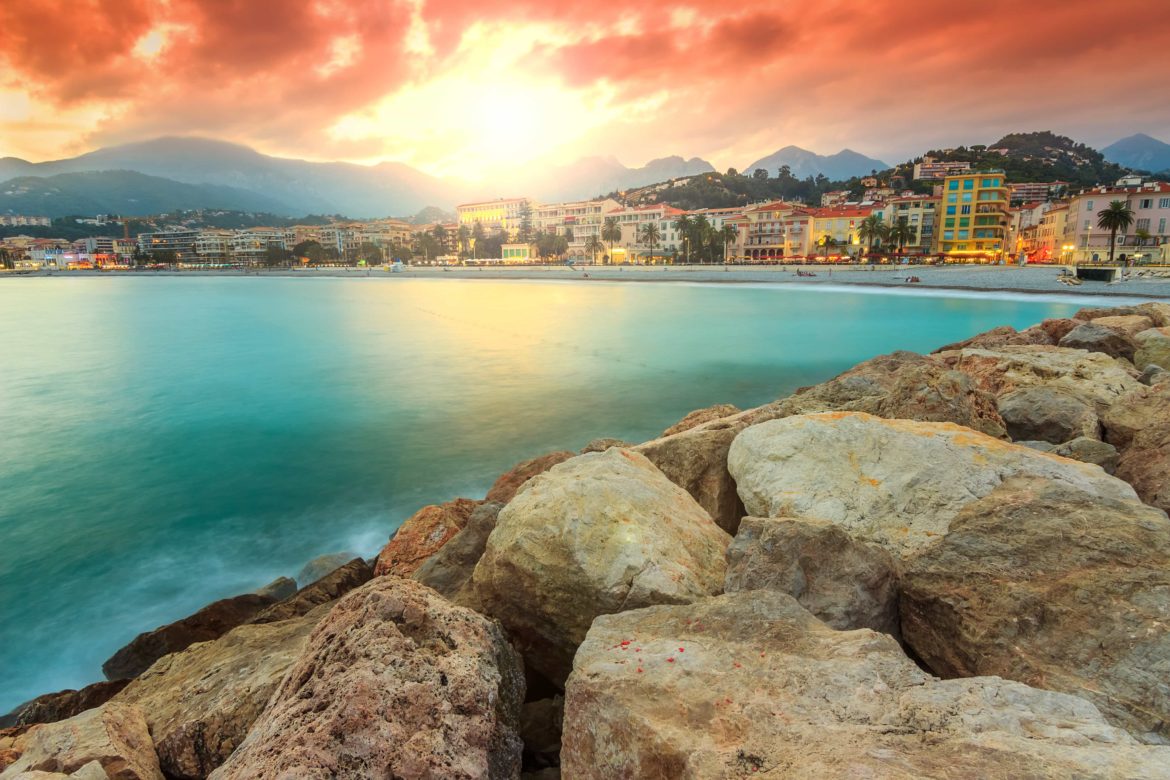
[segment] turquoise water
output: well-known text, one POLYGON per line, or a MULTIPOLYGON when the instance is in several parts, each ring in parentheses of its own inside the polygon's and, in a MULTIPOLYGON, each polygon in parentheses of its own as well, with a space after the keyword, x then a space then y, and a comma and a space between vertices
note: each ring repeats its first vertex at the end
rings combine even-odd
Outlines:
POLYGON ((189 613, 213 599, 257 588, 320 553, 348 549, 373 554, 397 524, 421 505, 461 495, 480 496, 496 475, 523 458, 558 448, 578 449, 595 436, 647 440, 690 410, 721 401, 754 406, 829 377, 863 359, 899 348, 923 351, 1004 323, 1020 327, 1076 309, 1073 303, 760 286, 380 279, 116 278, 0 279, 0 713, 39 693, 96 681, 102 661, 136 634, 189 613))

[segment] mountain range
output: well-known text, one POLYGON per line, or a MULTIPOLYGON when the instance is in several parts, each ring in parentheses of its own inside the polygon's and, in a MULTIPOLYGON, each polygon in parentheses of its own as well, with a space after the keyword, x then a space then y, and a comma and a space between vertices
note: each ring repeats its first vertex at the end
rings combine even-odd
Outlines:
POLYGON ((758 168, 766 169, 770 175, 774 177, 781 166, 788 166, 793 176, 799 179, 822 174, 833 181, 845 180, 857 176, 865 176, 874 171, 883 171, 892 167, 886 163, 851 150, 845 149, 833 155, 820 155, 796 146, 789 145, 745 167, 742 172, 750 174, 758 168))
POLYGON ((1156 173, 1170 173, 1170 145, 1143 133, 1138 133, 1122 139, 1101 149, 1106 160, 1129 168, 1156 173))

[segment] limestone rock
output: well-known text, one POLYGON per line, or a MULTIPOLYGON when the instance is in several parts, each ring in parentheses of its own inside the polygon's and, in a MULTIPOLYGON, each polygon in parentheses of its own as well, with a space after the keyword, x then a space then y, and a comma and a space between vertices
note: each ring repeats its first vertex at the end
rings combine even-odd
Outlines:
POLYGON ((296 576, 296 582, 302 587, 312 583, 340 568, 359 556, 355 553, 346 551, 322 555, 309 561, 296 576))
POLYGON ((125 687, 130 681, 124 679, 95 683, 78 690, 71 689, 42 695, 17 707, 7 715, 0 717, 0 728, 54 722, 66 719, 103 704, 125 687))
POLYGON ((118 695, 114 702, 135 705, 141 709, 154 739, 161 767, 169 777, 190 780, 206 777, 238 747, 290 666, 299 656, 315 626, 331 608, 324 604, 303 617, 277 622, 239 626, 217 640, 196 645, 163 658, 118 695))
POLYGON ((552 467, 573 457, 574 453, 566 451, 557 451, 521 462, 499 477, 489 490, 485 498, 486 501, 507 504, 516 494, 524 484, 534 477, 545 472, 552 467))
POLYGON ((727 453, 733 439, 747 425, 719 418, 639 445, 630 449, 645 456, 670 480, 687 491, 721 528, 729 533, 734 534, 745 511, 736 491, 735 483, 727 469, 727 453))
POLYGON ((279 601, 289 598, 297 592, 298 588, 295 580, 289 577, 282 576, 277 578, 267 585, 254 592, 258 595, 266 597, 279 601))
POLYGON ((1141 314, 1150 318, 1155 327, 1170 327, 1170 303, 1154 302, 1147 302, 1136 307, 1141 314))
POLYGON ((1081 321, 1071 318, 1054 318, 1045 320, 1027 330, 1038 329, 1046 333, 1051 344, 1056 344, 1069 332, 1074 328, 1081 324, 1081 321))
POLYGON ((299 590, 291 597, 264 609, 253 618, 249 623, 269 623, 286 620, 307 614, 320 605, 333 601, 353 589, 368 581, 373 575, 373 571, 363 559, 355 558, 299 590))
POLYGON ((622 778, 677 778, 681 780, 719 780, 757 776, 785 778, 1079 778, 1160 777, 1170 765, 1170 748, 1139 745, 1121 730, 1109 726, 1089 701, 994 678, 938 681, 918 668, 891 637, 868 630, 836 631, 817 620, 786 595, 765 590, 722 595, 686 606, 660 606, 598 617, 579 651, 567 686, 561 764, 563 777, 583 780, 622 778))
POLYGON ((1170 384, 1161 383, 1153 386, 1138 385, 1133 391, 1118 399, 1105 413, 1102 418, 1105 431, 1105 439, 1123 451, 1139 432, 1159 425, 1170 420, 1170 384))
POLYGON ((1067 391, 1054 387, 1042 385, 1022 388, 1003 394, 998 401, 998 412, 1005 422, 1008 433, 1013 440, 1037 440, 1060 444, 1079 437, 1100 438, 1101 426, 1097 413, 1090 403, 1067 391))
MULTIPOLYGON (((36 725, 16 738, 14 752, 19 756, 0 773, 0 778, 7 780, 35 771, 71 775, 95 761, 103 768, 105 776, 113 780, 163 780, 146 722, 137 707, 109 702, 100 707, 88 710, 71 718, 53 723, 36 725)), ((92 776, 92 770, 87 769, 79 777, 92 776)))
MULTIPOLYGON (((1120 457, 1116 470, 1117 476, 1131 484, 1144 502, 1170 512, 1170 417, 1138 432, 1120 457)), ((1170 390, 1170 384, 1162 384, 1163 388, 1170 390)))
POLYGON ((1139 333, 1154 327, 1153 321, 1147 316, 1134 314, 1136 315, 1124 315, 1093 318, 1092 323, 1096 325, 1108 327, 1131 336, 1135 336, 1139 333))
POLYGON ((464 498, 459 498, 440 505, 426 506, 404 521, 378 555, 374 571, 375 577, 393 574, 404 577, 410 577, 418 567, 463 528, 469 516, 481 502, 464 498))
POLYGON ((884 546, 897 557, 915 552, 947 532, 950 521, 964 505, 985 496, 1010 476, 1034 475, 1081 487, 1087 494, 1127 501, 1136 498, 1132 488, 1094 466, 1056 457, 998 440, 952 424, 883 419, 860 413, 829 413, 791 417, 746 428, 734 441, 729 452, 729 467, 749 514, 762 517, 813 517, 837 523, 855 537, 884 546))
POLYGON ((750 590, 771 590, 791 595, 814 615, 835 629, 868 628, 898 636, 896 564, 889 553, 877 546, 854 540, 840 527, 826 521, 807 519, 749 517, 744 519, 727 553, 728 567, 724 590, 729 593, 750 590))
POLYGON ((495 526, 498 515, 504 505, 494 502, 484 502, 473 511, 464 527, 441 548, 424 562, 412 575, 414 579, 430 587, 451 600, 464 606, 473 606, 473 600, 466 590, 474 569, 485 549, 488 538, 495 526))
POLYGON ((266 780, 280 778, 380 777, 465 779, 515 777, 520 773, 521 743, 517 732, 524 689, 521 660, 497 624, 465 608, 455 606, 416 581, 381 576, 342 598, 314 631, 298 661, 291 667, 242 745, 209 777, 219 780, 266 780))
POLYGON ((586 454, 592 452, 601 452, 612 447, 629 447, 633 445, 620 439, 614 438, 598 438, 590 441, 581 449, 580 454, 586 454))
POLYGON ((893 388, 902 372, 913 366, 929 366, 935 362, 933 358, 906 351, 898 351, 868 360, 819 385, 799 389, 794 395, 780 402, 786 415, 803 413, 840 410, 855 402, 883 397, 893 388))
POLYGON ((666 437, 689 430, 697 426, 739 413, 741 409, 731 404, 719 404, 690 412, 677 423, 664 430, 662 436, 666 437))
POLYGON ((945 353, 939 356, 951 367, 970 375, 978 387, 998 396, 1020 388, 1044 385, 1067 391, 1091 403, 1099 415, 1123 395, 1139 387, 1136 373, 1131 366, 1103 354, 1079 350, 1034 346, 1010 346, 991 350, 972 349, 945 353))
POLYGON ((1080 437, 1056 446, 1051 451, 1057 455, 1086 463, 1096 464, 1109 474, 1115 474, 1119 461, 1119 454, 1116 448, 1112 445, 1094 438, 1080 437))
POLYGON ((532 667, 558 685, 567 677, 574 654, 595 616, 658 603, 683 603, 721 591, 725 572, 724 554, 730 539, 688 493, 668 480, 644 455, 618 448, 572 458, 531 481, 500 513, 472 579, 484 611, 501 620, 532 667))
POLYGON ((1100 324, 1096 320, 1077 326, 1060 340, 1059 347, 1077 349, 1103 353, 1112 357, 1132 360, 1136 349, 1136 343, 1133 337, 1126 332, 1100 324))
POLYGON ((1056 343, 1045 329, 1037 327, 1020 332, 1010 326, 1000 326, 962 341, 944 346, 934 351, 937 353, 959 349, 974 348, 992 348, 1011 345, 1034 344, 1051 344, 1056 343))
POLYGON ((1137 346, 1133 359, 1134 365, 1140 370, 1144 370, 1151 364, 1156 365, 1164 369, 1170 368, 1170 327, 1150 328, 1135 335, 1137 346))
POLYGON ((1086 307, 1076 312, 1073 316, 1074 319, 1081 321, 1091 321, 1106 317, 1140 316, 1144 314, 1143 310, 1137 306, 1120 306, 1118 307, 1086 307))
POLYGON ((1041 687, 1082 696, 1094 702, 1109 720, 1144 740, 1170 743, 1170 532, 1166 514, 1133 500, 1088 493, 1065 481, 1016 478, 959 511, 946 536, 905 562, 901 594, 902 637, 930 669, 943 676, 996 675, 1041 687))
POLYGON ((164 655, 181 650, 192 644, 217 638, 236 626, 249 621, 262 610, 273 603, 273 598, 252 594, 244 594, 211 603, 190 616, 141 634, 114 654, 101 666, 107 679, 113 680, 137 677, 164 655))

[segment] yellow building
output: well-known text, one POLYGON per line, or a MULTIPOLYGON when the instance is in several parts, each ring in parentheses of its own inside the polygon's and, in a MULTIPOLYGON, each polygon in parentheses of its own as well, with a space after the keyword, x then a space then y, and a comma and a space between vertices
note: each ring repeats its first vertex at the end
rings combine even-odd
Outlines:
POLYGON ((953 261, 981 262, 1002 260, 1007 246, 1007 236, 1011 222, 1008 207, 1010 194, 1002 170, 986 170, 947 176, 943 182, 942 198, 936 227, 939 253, 945 258, 953 261))
POLYGON ((480 224, 487 234, 502 229, 514 236, 526 214, 535 229, 535 202, 528 198, 510 198, 483 202, 468 203, 457 206, 458 224, 473 228, 476 223, 480 224))

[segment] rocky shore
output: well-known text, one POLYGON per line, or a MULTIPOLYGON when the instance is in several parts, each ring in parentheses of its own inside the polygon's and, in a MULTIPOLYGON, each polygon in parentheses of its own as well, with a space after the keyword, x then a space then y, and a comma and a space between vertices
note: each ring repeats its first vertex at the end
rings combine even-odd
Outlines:
POLYGON ((650 442, 594 441, 582 451, 542 454, 502 475, 485 497, 423 507, 401 525, 374 561, 329 556, 254 593, 218 601, 181 620, 143 633, 104 664, 108 682, 42 696, 6 716, 0 735, 1 780, 213 778, 606 778, 1170 778, 1170 345, 1170 303, 1087 310, 1020 331, 1001 327, 925 356, 903 351, 875 358, 823 383, 751 410, 720 406, 694 412, 650 442))

